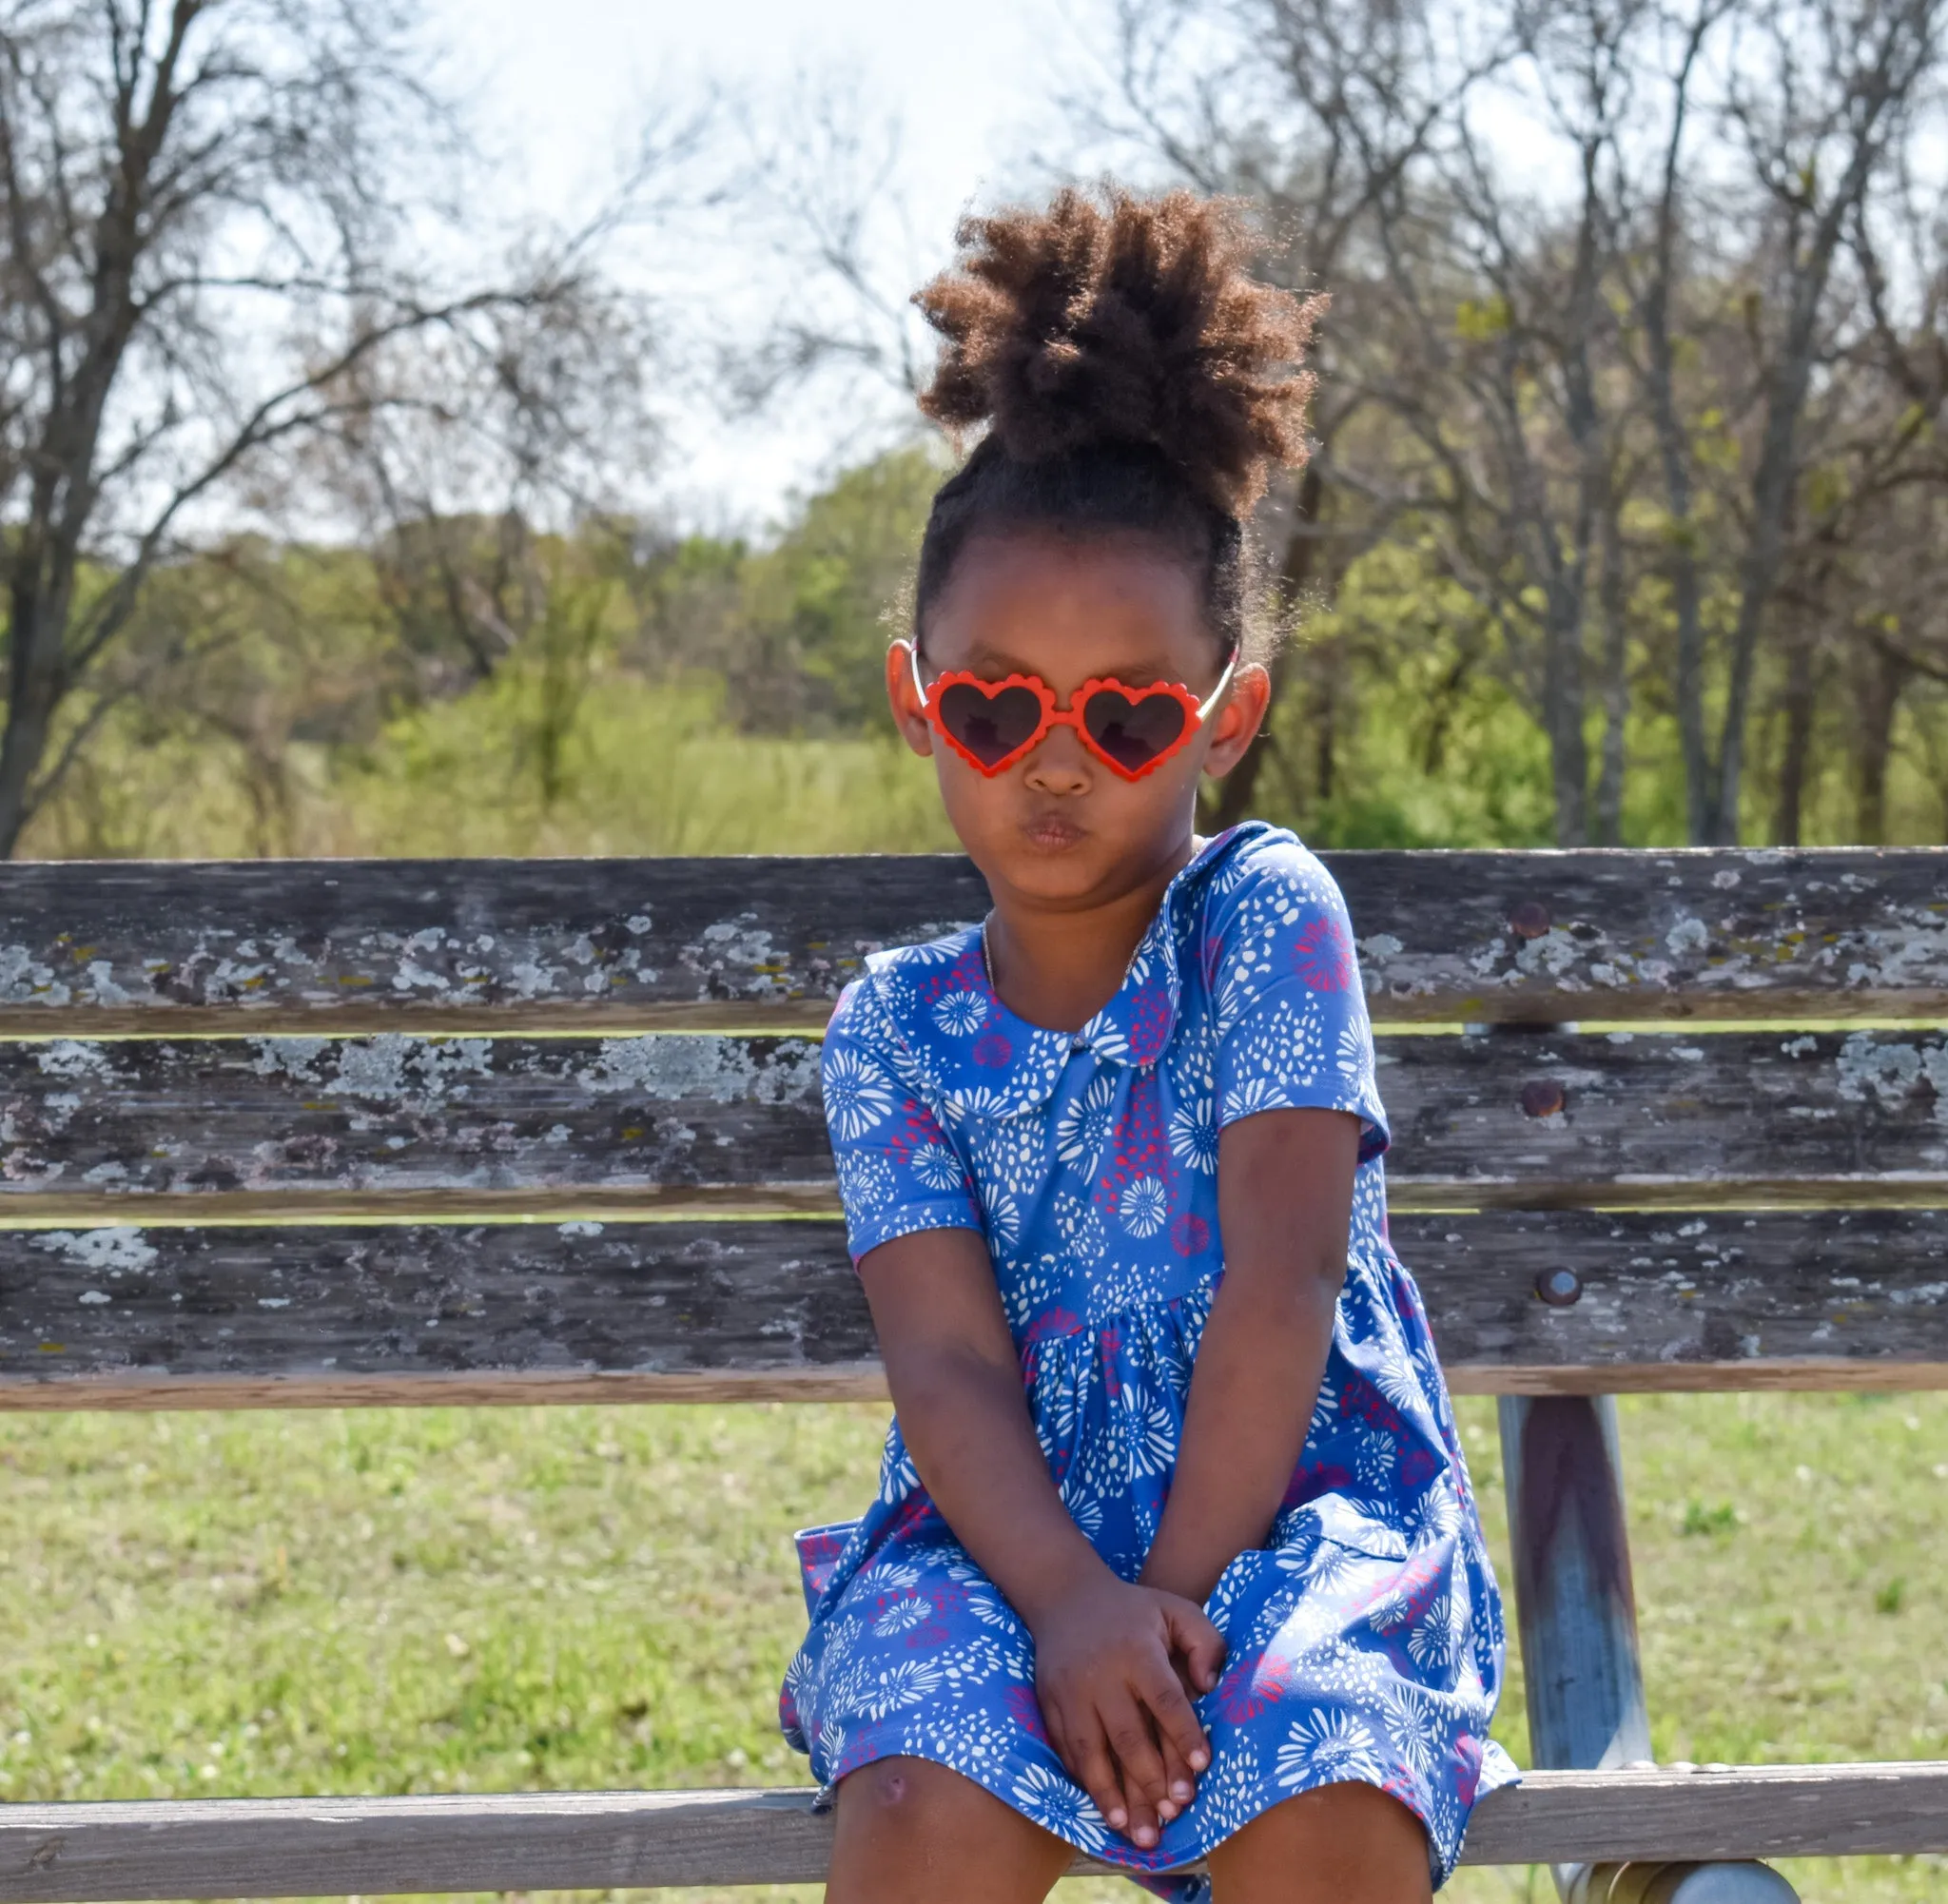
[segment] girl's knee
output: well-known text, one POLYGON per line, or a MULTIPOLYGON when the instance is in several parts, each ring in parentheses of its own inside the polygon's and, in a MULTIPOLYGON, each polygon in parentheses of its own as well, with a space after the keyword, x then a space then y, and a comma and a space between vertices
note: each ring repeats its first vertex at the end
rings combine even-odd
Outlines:
POLYGON ((909 1758, 889 1758, 873 1762, 847 1776, 838 1788, 842 1817, 849 1806, 875 1834, 914 1833, 934 1843, 968 1823, 980 1821, 999 1801, 962 1775, 930 1760, 909 1758))
POLYGON ((1035 1904, 1045 1896, 1069 1859, 1068 1848, 971 1780, 930 1760, 892 1757, 849 1774, 839 1785, 837 1834, 827 1898, 833 1904, 905 1904, 918 1896, 938 1904, 1035 1904))
POLYGON ((1211 1862, 1218 1904, 1410 1904, 1432 1896, 1428 1839, 1422 1821, 1404 1804, 1372 1784, 1355 1781, 1321 1786, 1275 1805, 1213 1852, 1211 1862))

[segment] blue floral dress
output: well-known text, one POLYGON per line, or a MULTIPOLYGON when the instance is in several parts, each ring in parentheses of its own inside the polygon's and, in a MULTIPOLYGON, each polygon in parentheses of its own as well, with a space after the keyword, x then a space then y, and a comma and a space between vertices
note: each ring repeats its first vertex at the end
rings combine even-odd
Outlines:
MULTIPOLYGON (((1076 1035, 1019 1020, 992 990, 979 930, 878 954, 840 1001, 823 1048, 824 1097, 854 1259, 889 1239, 927 1229, 969 1228, 986 1238, 1041 1447, 1073 1519, 1112 1570, 1133 1580, 1155 1536, 1170 1485, 1197 1350, 1223 1271, 1216 1175, 1221 1127, 1265 1109, 1318 1106, 1357 1114, 1363 1126, 1347 1266, 1327 1369, 1304 1448, 1267 1543, 1230 1563, 1205 1606, 1229 1647, 1219 1684, 1198 1703, 1214 1753, 1195 1800, 1148 1853, 1110 1830, 1052 1749, 1039 1714, 1029 1631, 933 1506, 894 1422, 874 1503, 863 1519, 799 1537, 811 1627, 783 1687, 782 1726, 827 1784, 881 1757, 911 1755, 951 1766, 1081 1850, 1145 1875, 1191 1862, 1277 1801, 1328 1782, 1369 1781, 1404 1801, 1425 1824, 1435 1884, 1451 1870, 1474 1799, 1518 1774, 1488 1734, 1504 1661, 1502 1611, 1419 1293, 1388 1244, 1381 1156, 1389 1142, 1348 917, 1333 879, 1292 835, 1254 823, 1213 839, 1173 881, 1116 997, 1076 1035)), ((1148 1879, 1161 1895, 1196 1899, 1203 1879, 1148 1879)))

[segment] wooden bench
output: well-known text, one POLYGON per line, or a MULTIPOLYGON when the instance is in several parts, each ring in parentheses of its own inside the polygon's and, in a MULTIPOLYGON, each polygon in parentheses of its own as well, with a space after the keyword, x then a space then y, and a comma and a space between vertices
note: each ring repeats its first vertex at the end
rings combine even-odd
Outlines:
MULTIPOLYGON (((883 1393, 868 1318, 843 1249, 809 1039, 867 951, 979 917, 985 893, 960 860, 15 865, 0 872, 0 1406, 62 1409, 860 1397, 883 1393)), ((1651 1769, 1609 1395, 1624 1390, 1926 1388, 1948 1373, 1948 1039, 1923 1027, 1948 1019, 1948 852, 1699 852, 1331 854, 1352 907, 1374 1019, 1389 1032, 1378 1050, 1397 1137, 1390 1167, 1396 1244, 1424 1289, 1452 1389, 1500 1395, 1535 1775, 1482 1805, 1466 1848, 1471 1862, 1549 1862, 1581 1904, 1791 1896, 1750 1858, 1948 1851, 1948 1764, 1651 1769)), ((829 1827, 802 1789, 0 1806, 0 1902, 807 1881, 821 1876, 829 1827)))

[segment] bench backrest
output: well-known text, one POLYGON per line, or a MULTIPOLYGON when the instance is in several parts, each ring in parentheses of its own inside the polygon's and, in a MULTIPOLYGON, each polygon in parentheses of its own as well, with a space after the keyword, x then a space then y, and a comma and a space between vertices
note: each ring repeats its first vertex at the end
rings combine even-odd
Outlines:
MULTIPOLYGON (((852 1395, 881 1390, 869 1323, 846 1258, 818 1095, 816 1029, 868 951, 979 918, 985 891, 960 859, 920 858, 24 865, 0 870, 0 1407, 69 1408, 852 1395)), ((1948 1371, 1948 1059, 1947 852, 1904 850, 1328 854, 1352 907, 1396 1141, 1389 1170, 1397 1246, 1422 1284, 1453 1388, 1518 1394, 1683 1388, 1929 1386, 1948 1371)))

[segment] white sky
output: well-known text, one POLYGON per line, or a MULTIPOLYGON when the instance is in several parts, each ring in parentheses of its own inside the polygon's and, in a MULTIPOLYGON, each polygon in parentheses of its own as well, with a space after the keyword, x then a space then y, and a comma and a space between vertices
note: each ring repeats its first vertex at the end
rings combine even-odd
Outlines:
MULTIPOLYGON (((647 101, 693 102, 717 81, 766 113, 779 109, 796 74, 856 71, 866 110, 898 117, 904 128, 901 195, 926 257, 886 259, 889 282, 913 265, 932 269, 945 254, 957 212, 972 198, 1020 182, 1062 73, 1075 69, 1082 44, 1078 25, 1091 0, 434 0, 435 20, 477 93, 481 135, 513 161, 512 176, 538 208, 566 218, 612 174, 647 101)), ((790 491, 817 478, 846 423, 805 409, 782 424, 729 424, 693 400, 679 403, 664 492, 683 514, 709 524, 754 524, 775 517, 790 491)), ((755 324, 779 290, 764 283, 762 259, 744 273, 729 247, 707 269, 721 276, 723 311, 687 311, 708 326, 755 324)), ((854 398, 849 421, 869 431, 870 399, 854 398)))

